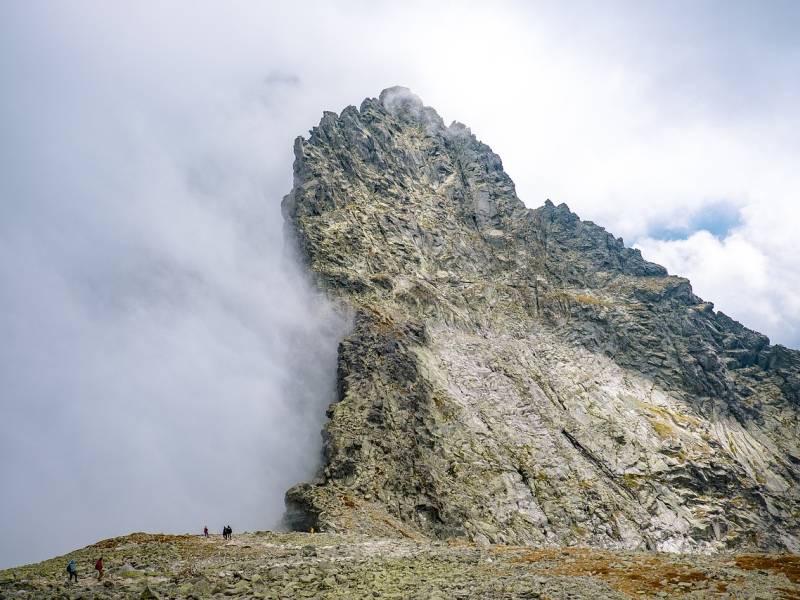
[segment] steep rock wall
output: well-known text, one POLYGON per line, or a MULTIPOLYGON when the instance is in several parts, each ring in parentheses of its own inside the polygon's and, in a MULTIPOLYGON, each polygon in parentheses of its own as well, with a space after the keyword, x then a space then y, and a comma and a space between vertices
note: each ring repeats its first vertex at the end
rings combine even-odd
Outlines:
POLYGON ((309 269, 327 293, 356 314, 353 330, 339 347, 339 394, 324 432, 324 465, 315 481, 293 487, 287 494, 288 516, 296 526, 442 537, 465 536, 479 541, 686 550, 749 548, 800 550, 800 352, 769 344, 767 338, 740 325, 693 294, 688 280, 671 276, 595 224, 581 220, 564 205, 525 209, 498 157, 462 124, 444 125, 440 117, 405 88, 393 88, 339 114, 325 113, 318 127, 295 143, 295 185, 282 204, 287 227, 309 269))

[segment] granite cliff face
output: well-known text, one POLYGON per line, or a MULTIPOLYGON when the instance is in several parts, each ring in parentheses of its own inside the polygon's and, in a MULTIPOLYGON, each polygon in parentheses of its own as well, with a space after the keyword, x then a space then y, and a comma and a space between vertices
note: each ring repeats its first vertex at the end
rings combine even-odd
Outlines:
POLYGON ((595 224, 581 220, 563 204, 526 209, 497 156, 462 124, 445 125, 437 114, 404 88, 393 88, 339 114, 326 113, 308 138, 295 141, 295 185, 283 203, 284 218, 303 260, 325 291, 354 315, 354 326, 339 348, 338 400, 330 406, 324 433, 324 465, 315 481, 293 487, 287 494, 287 517, 296 528, 445 538, 465 536, 476 541, 692 551, 731 548, 800 549, 800 352, 769 344, 768 338, 742 326, 693 294, 689 282, 652 263, 595 224))

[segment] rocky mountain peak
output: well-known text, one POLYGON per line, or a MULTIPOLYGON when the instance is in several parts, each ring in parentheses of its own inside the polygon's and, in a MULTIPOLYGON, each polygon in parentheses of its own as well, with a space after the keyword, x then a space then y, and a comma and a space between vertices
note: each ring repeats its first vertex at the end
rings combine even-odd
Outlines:
POLYGON ((353 330, 339 346, 338 399, 330 408, 324 433, 325 461, 317 479, 287 492, 288 519, 298 527, 449 537, 462 535, 477 541, 684 550, 716 550, 726 548, 800 549, 800 353, 776 345, 721 313, 693 293, 688 280, 672 276, 596 224, 582 220, 564 204, 525 208, 498 156, 461 123, 445 126, 438 114, 407 89, 395 87, 338 114, 326 112, 307 138, 295 142, 295 184, 282 203, 287 227, 311 273, 328 294, 355 314, 353 330))

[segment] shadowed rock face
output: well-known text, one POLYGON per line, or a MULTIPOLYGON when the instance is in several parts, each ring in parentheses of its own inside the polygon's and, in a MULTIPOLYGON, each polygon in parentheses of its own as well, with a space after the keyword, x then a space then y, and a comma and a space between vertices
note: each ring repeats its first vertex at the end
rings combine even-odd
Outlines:
POLYGON ((326 113, 308 137, 295 142, 295 184, 282 203, 287 227, 308 267, 328 294, 354 313, 354 327, 339 348, 338 401, 329 408, 324 437, 324 464, 316 481, 289 489, 286 502, 297 526, 376 533, 420 533, 436 537, 466 536, 477 541, 684 550, 748 548, 800 550, 800 352, 769 344, 768 338, 742 326, 693 294, 689 282, 644 259, 600 227, 580 219, 563 204, 526 209, 497 156, 460 123, 445 126, 440 117, 405 88, 393 88, 339 114, 326 113))

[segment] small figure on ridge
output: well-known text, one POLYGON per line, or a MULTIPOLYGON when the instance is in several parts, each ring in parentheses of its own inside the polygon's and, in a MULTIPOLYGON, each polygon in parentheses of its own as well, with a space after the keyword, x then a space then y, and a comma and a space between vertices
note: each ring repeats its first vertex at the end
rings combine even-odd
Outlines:
POLYGON ((73 578, 77 584, 78 579, 77 570, 77 566, 74 560, 70 560, 66 568, 67 572, 69 575, 69 582, 71 582, 73 578))

